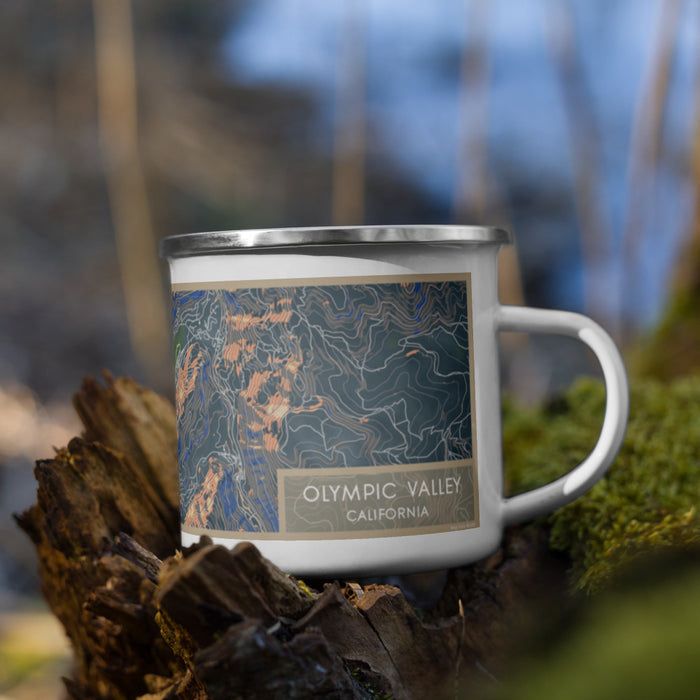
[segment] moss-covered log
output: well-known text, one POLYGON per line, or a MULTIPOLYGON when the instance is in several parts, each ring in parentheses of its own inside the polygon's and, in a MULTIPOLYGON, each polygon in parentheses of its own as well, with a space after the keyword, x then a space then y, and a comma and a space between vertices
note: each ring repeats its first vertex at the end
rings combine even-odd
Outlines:
MULTIPOLYGON (((633 383, 631 416, 627 439, 609 474, 583 498, 526 528, 509 530, 499 551, 481 563, 421 578, 433 588, 431 602, 416 608, 417 578, 405 577, 382 583, 362 581, 299 581, 281 572, 248 543, 231 551, 205 541, 181 552, 178 547, 175 413, 168 402, 130 380, 107 377, 104 384, 88 378, 76 397, 76 407, 85 424, 85 433, 36 466, 37 504, 16 519, 37 547, 44 595, 69 635, 75 654, 75 674, 65 682, 70 698, 186 698, 409 698, 471 696, 514 697, 514 685, 494 683, 493 674, 506 679, 524 660, 536 667, 531 640, 562 624, 583 598, 576 591, 603 592, 633 563, 647 560, 649 553, 685 551, 696 561, 699 543, 700 461, 700 377, 670 383, 633 383)), ((506 404, 504 426, 507 479, 511 494, 555 478, 591 450, 603 415, 604 393, 601 385, 587 380, 544 407, 529 409, 506 404)), ((523 688, 540 688, 543 676, 524 674, 523 688)), ((558 663, 566 670, 572 658, 562 651, 558 663)), ((621 633, 611 620, 610 639, 621 633)))
MULTIPOLYGON (((572 558, 571 587, 592 592, 603 590, 621 572, 638 558, 669 549, 695 548, 700 542, 700 375, 669 383, 647 380, 632 382, 630 422, 622 449, 607 475, 582 498, 544 518, 541 522, 551 529, 550 545, 567 553, 572 558)), ((515 493, 527 490, 558 477, 590 452, 599 433, 604 408, 605 391, 597 381, 581 380, 564 396, 545 406, 529 409, 507 404, 504 417, 504 449, 506 456, 506 474, 510 490, 515 493)))

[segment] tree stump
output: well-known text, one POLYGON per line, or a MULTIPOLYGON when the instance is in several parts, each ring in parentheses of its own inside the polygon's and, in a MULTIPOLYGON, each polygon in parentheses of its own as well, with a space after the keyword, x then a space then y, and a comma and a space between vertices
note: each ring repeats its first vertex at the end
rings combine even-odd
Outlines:
POLYGON ((391 579, 400 586, 362 581, 299 581, 276 568, 250 543, 230 550, 207 541, 180 551, 175 414, 170 402, 127 378, 114 379, 106 373, 104 383, 87 377, 73 401, 86 430, 49 459, 36 462, 37 503, 16 519, 37 548, 43 595, 64 627, 74 649, 75 671, 65 683, 69 698, 149 699, 174 698, 435 698, 460 696, 473 682, 484 681, 505 662, 516 621, 541 595, 544 580, 561 585, 564 564, 548 552, 543 530, 509 530, 501 550, 485 562, 449 572, 446 578, 439 575, 391 579), (409 592, 422 582, 443 587, 438 601, 418 608, 409 592))

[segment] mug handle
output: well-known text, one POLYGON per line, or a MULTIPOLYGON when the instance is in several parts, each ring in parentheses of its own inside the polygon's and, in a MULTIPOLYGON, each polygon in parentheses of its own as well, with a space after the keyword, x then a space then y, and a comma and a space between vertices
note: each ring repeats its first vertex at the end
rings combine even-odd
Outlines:
POLYGON ((603 423, 597 443, 590 454, 567 474, 548 484, 516 496, 503 499, 502 516, 505 525, 519 523, 552 511, 573 501, 592 487, 605 473, 615 458, 623 442, 629 415, 629 385, 623 361, 619 351, 610 336, 596 323, 587 317, 577 313, 554 310, 515 306, 499 306, 496 315, 496 326, 499 331, 550 333, 577 338, 594 352, 602 368, 606 390, 606 401, 603 423))

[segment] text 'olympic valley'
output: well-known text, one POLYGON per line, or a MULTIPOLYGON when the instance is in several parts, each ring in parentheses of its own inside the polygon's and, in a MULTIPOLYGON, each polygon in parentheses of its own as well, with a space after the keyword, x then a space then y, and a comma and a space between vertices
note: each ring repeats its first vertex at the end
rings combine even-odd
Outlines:
POLYGON ((357 505, 357 508, 351 508, 346 511, 346 519, 352 523, 386 520, 401 520, 419 518, 429 515, 425 499, 459 494, 462 476, 415 480, 407 480, 404 485, 391 481, 384 483, 367 482, 351 484, 337 484, 307 485, 301 493, 303 500, 310 504, 335 503, 357 505), (403 505, 392 506, 388 503, 401 496, 403 505), (367 507, 369 502, 380 502, 372 507, 367 507), (405 499, 409 496, 414 501, 407 504, 405 499))

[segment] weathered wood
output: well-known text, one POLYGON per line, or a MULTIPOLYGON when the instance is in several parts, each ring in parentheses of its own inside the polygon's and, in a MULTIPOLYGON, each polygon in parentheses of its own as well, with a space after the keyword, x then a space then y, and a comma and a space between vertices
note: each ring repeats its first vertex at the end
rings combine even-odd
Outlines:
POLYGON ((37 462, 38 503, 16 519, 37 547, 44 595, 66 630, 75 651, 75 675, 65 683, 71 698, 140 698, 148 700, 167 698, 370 698, 382 694, 399 698, 451 697, 503 656, 515 611, 536 594, 532 584, 551 559, 542 540, 513 530, 503 550, 486 562, 451 572, 440 601, 430 609, 415 610, 397 586, 316 582, 320 592, 278 570, 251 544, 241 544, 232 551, 207 541, 178 552, 176 449, 174 411, 166 401, 130 380, 105 376, 105 385, 87 378, 74 400, 86 432, 48 460, 37 462))
POLYGON ((237 697, 265 700, 320 697, 338 700, 369 697, 369 693, 362 693, 347 673, 342 661, 321 634, 312 630, 298 633, 287 642, 280 641, 257 620, 248 619, 229 627, 221 639, 197 654, 195 664, 197 674, 204 682, 212 700, 226 700, 237 697))
POLYGON ((110 546, 119 532, 125 532, 157 558, 172 555, 177 545, 177 502, 165 495, 178 486, 172 462, 165 468, 167 456, 173 459, 175 434, 173 413, 165 400, 128 379, 107 378, 106 387, 88 378, 74 400, 86 428, 85 437, 75 438, 52 459, 37 461, 35 472, 38 484, 37 503, 17 519, 37 548, 43 595, 67 632, 75 653, 76 675, 68 690, 73 697, 132 698, 146 692, 145 675, 169 675, 174 655, 161 638, 155 619, 156 609, 151 601, 154 587, 142 568, 113 553, 110 546))
POLYGON ((74 406, 85 428, 84 438, 88 441, 101 443, 120 453, 124 459, 131 461, 139 472, 143 474, 160 497, 159 505, 163 511, 163 517, 168 520, 173 537, 177 537, 179 525, 178 512, 179 497, 176 465, 177 459, 177 443, 176 420, 172 405, 163 397, 142 387, 131 378, 125 377, 115 379, 105 372, 106 387, 91 377, 86 378, 74 398, 74 406))

